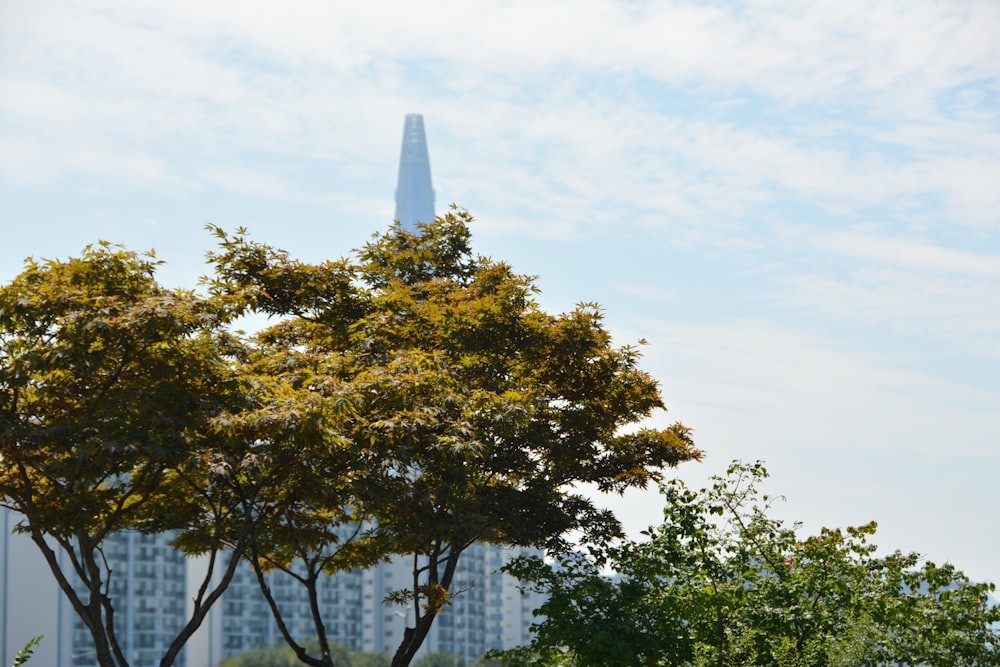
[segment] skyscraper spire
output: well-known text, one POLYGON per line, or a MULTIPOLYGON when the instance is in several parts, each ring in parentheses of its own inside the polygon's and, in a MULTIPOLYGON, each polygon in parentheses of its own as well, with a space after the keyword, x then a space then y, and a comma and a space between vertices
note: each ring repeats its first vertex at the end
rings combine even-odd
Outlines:
POLYGON ((395 219, 399 221, 407 231, 416 231, 416 222, 432 222, 435 216, 434 201, 434 191, 432 187, 429 158, 422 114, 407 114, 405 119, 396 195, 396 206, 395 219))

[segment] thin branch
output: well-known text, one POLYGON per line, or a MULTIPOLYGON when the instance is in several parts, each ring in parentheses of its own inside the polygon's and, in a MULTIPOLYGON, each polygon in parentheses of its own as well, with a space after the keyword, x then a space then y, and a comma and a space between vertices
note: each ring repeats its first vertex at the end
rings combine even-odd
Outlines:
POLYGON ((255 546, 250 544, 250 561, 262 593, 270 609, 279 631, 287 644, 293 651, 298 659, 311 667, 329 667, 329 665, 308 655, 304 647, 297 643, 291 634, 287 626, 274 598, 269 585, 266 580, 265 574, 259 563, 259 555, 255 546))

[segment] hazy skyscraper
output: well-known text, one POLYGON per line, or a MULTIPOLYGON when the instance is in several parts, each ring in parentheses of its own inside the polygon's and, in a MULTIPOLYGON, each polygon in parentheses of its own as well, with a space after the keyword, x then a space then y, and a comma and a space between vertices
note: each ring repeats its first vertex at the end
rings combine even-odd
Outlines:
POLYGON ((396 208, 395 217, 407 230, 415 231, 417 222, 431 223, 435 218, 434 193, 432 185, 428 150, 422 114, 409 114, 405 118, 396 195, 396 208))

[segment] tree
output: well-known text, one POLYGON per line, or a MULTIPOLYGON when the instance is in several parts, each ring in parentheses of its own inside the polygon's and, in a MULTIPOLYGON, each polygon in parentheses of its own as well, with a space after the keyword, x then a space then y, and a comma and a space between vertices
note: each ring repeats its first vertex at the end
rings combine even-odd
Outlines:
MULTIPOLYGON (((284 644, 249 651, 240 655, 227 658, 220 662, 218 667, 293 667, 301 662, 296 653, 290 646, 284 644)), ((352 651, 339 643, 330 643, 329 647, 335 664, 347 667, 390 667, 391 658, 387 653, 368 651, 352 651)), ((304 642, 305 649, 311 654, 319 652, 318 640, 304 642)))
MULTIPOLYGON (((631 428, 663 405, 656 381, 638 368, 638 348, 613 346, 597 305, 583 304, 567 314, 551 315, 537 307, 532 278, 514 273, 507 265, 471 253, 468 213, 455 210, 412 234, 396 225, 347 259, 314 266, 295 261, 284 252, 249 240, 243 231, 231 236, 221 231, 212 294, 237 301, 242 309, 282 318, 258 337, 259 355, 307 400, 329 406, 322 442, 313 442, 318 464, 339 473, 322 479, 310 504, 296 504, 289 524, 310 523, 315 512, 335 513, 337 522, 367 522, 363 557, 403 556, 412 560, 412 585, 391 595, 388 602, 411 605, 415 617, 393 659, 393 667, 409 665, 441 608, 449 602, 456 565, 465 548, 478 541, 566 550, 568 534, 576 530, 586 540, 600 543, 621 534, 617 519, 574 489, 584 482, 615 493, 657 481, 663 469, 698 456, 687 429, 678 423, 664 430, 631 428)), ((272 534, 259 548, 256 561, 274 566, 309 563, 297 546, 272 534)), ((343 541, 317 532, 307 547, 315 553, 342 553, 343 541)), ((323 561, 328 571, 355 561, 348 559, 323 561)), ((307 664, 330 665, 320 657, 307 664)))
POLYGON ((554 565, 530 558, 509 565, 510 571, 550 597, 538 612, 537 635, 533 645, 499 655, 510 665, 689 665, 696 666, 775 665, 781 667, 854 667, 858 665, 923 664, 945 667, 1000 665, 1000 634, 990 626, 1000 620, 1000 609, 987 606, 992 584, 973 583, 951 565, 939 566, 899 552, 878 558, 870 539, 875 533, 875 523, 844 530, 824 529, 817 535, 800 539, 797 525, 790 527, 769 515, 772 499, 759 490, 767 471, 760 465, 733 464, 726 478, 715 478, 713 487, 693 493, 676 480, 664 485, 664 523, 646 533, 646 540, 570 554, 554 565))
MULTIPOLYGON (((294 667, 301 662, 293 649, 285 644, 280 645, 257 649, 223 660, 218 667, 294 667)), ((335 643, 330 643, 330 650, 337 664, 347 667, 357 667, 352 659, 352 654, 345 646, 335 643)), ((315 653, 318 649, 318 644, 314 642, 307 642, 307 650, 315 653)))
POLYGON ((108 597, 110 572, 101 543, 112 532, 126 530, 153 532, 177 530, 193 551, 209 554, 211 563, 204 582, 193 596, 194 612, 160 663, 169 666, 228 582, 254 522, 242 516, 241 535, 234 543, 220 526, 241 508, 233 492, 240 484, 236 470, 249 442, 219 425, 226 415, 244 410, 250 393, 230 363, 241 347, 224 330, 226 319, 218 304, 186 291, 166 289, 155 281, 156 260, 103 243, 67 261, 27 261, 23 273, 0 289, 0 504, 22 514, 18 529, 28 534, 41 551, 59 585, 93 637, 97 660, 102 667, 127 666, 116 632, 113 601, 108 597), (228 546, 236 557, 224 564, 217 561, 228 546), (65 570, 55 552, 59 548, 65 554, 65 570))
POLYGON ((361 651, 352 654, 350 663, 351 667, 391 667, 391 657, 388 653, 380 652, 361 651))
POLYGON ((459 667, 454 655, 442 652, 429 653, 414 661, 414 667, 459 667))

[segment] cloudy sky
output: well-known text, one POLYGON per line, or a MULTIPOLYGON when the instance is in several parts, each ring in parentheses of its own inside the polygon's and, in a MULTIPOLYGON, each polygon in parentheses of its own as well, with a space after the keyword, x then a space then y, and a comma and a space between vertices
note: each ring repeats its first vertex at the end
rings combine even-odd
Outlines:
MULTIPOLYGON (((439 211, 452 201, 476 215, 475 248, 539 278, 541 305, 555 311, 596 299, 621 344, 647 338, 645 367, 660 379, 671 412, 656 421, 680 420, 692 427, 707 458, 677 471, 695 485, 738 458, 767 461, 774 490, 789 498, 782 511, 813 529, 879 520, 879 544, 953 562, 974 577, 1000 582, 1000 82, 1000 2, 654 2, 605 0, 441 2, 136 2, 132 0, 0 2, 0 282, 15 277, 24 257, 66 257, 100 238, 158 252, 166 284, 193 287, 213 242, 203 225, 248 226, 253 236, 313 261, 342 256, 390 223, 403 116, 414 111, 425 117, 439 211)), ((653 492, 611 501, 634 532, 659 518, 658 497, 653 492)))

